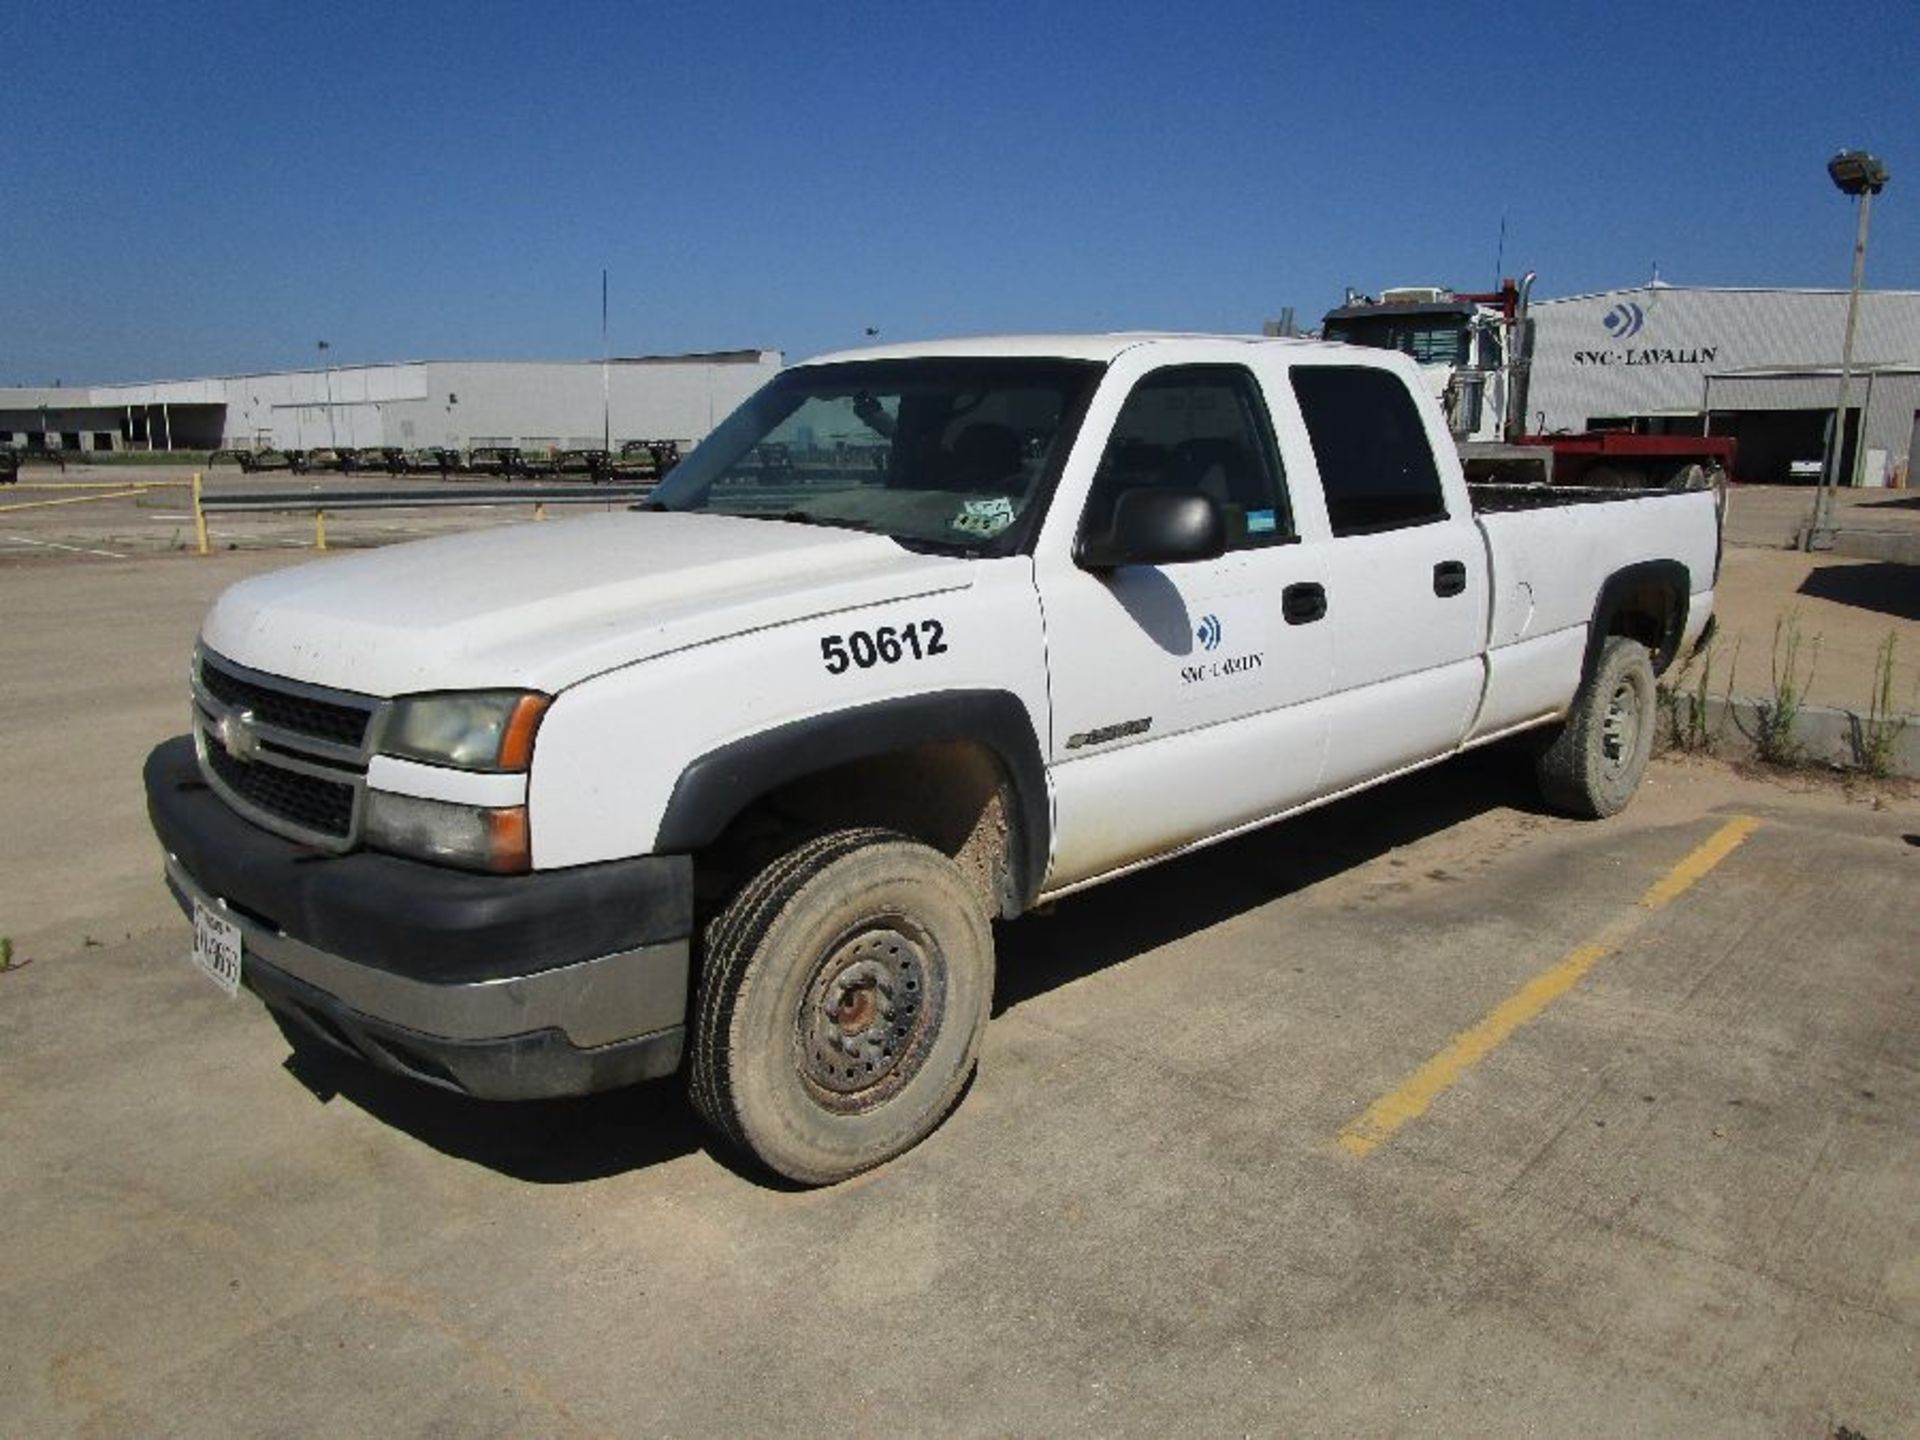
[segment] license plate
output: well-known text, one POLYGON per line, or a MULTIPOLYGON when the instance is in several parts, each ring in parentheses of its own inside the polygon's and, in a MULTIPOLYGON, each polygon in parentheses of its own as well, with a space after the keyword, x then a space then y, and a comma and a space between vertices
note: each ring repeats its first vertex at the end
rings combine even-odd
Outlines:
POLYGON ((215 910, 197 901, 194 906, 194 938, 190 959, 230 997, 236 996, 239 987, 242 957, 242 941, 238 925, 215 910))

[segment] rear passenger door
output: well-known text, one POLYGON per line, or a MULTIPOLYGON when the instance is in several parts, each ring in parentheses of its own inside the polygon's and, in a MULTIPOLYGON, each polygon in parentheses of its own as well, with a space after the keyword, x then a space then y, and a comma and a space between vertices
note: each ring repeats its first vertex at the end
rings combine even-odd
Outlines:
POLYGON ((1333 643, 1333 695, 1326 706, 1332 730, 1324 786, 1331 791, 1446 753, 1462 741, 1482 695, 1489 580, 1485 542, 1462 497, 1450 508, 1435 459, 1435 445, 1452 442, 1430 429, 1401 376, 1388 368, 1362 363, 1303 363, 1289 368, 1290 387, 1307 434, 1326 505, 1331 538, 1324 545, 1329 620, 1333 643))
POLYGON ((1327 729, 1315 705, 1330 684, 1331 660, 1319 548, 1300 545, 1262 387, 1251 368, 1236 364, 1178 364, 1149 369, 1135 377, 1110 375, 1107 386, 1126 386, 1077 519, 1078 533, 1099 533, 1109 526, 1117 498, 1132 489, 1197 491, 1212 497, 1227 519, 1230 549, 1215 560, 1092 571, 1079 567, 1065 547, 1036 554, 1036 574, 1046 626, 1056 807, 1055 852, 1047 888, 1058 889, 1248 822, 1310 797, 1318 784, 1327 729))

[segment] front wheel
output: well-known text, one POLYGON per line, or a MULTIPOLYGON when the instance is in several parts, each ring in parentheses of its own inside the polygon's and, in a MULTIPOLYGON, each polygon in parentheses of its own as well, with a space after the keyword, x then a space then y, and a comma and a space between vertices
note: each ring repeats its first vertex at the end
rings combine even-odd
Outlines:
POLYGON ((775 860, 745 885, 709 928, 695 1015, 690 1086, 694 1106, 726 1137, 780 1175, 805 1184, 831 1184, 895 1157, 931 1133, 950 1110, 974 1068, 993 992, 993 952, 990 923, 957 866, 939 851, 887 830, 852 828, 813 839, 775 860))
POLYGON ((1647 647, 1626 637, 1613 636, 1606 639, 1594 671, 1582 685, 1568 717, 1539 756, 1536 773, 1543 796, 1553 807, 1580 818, 1603 818, 1620 812, 1635 793, 1650 760, 1656 720, 1655 679, 1647 647))

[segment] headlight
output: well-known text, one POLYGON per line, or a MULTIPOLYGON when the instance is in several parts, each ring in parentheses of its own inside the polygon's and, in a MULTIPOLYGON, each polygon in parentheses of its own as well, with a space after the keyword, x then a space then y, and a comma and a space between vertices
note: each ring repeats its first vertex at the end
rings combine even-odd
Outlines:
POLYGON ((433 764, 480 771, 522 771, 529 767, 538 726, 551 698, 522 691, 478 691, 402 698, 392 703, 379 749, 383 753, 433 764))
POLYGON ((530 841, 526 807, 492 808, 418 798, 374 790, 368 792, 365 825, 366 841, 377 848, 433 862, 498 873, 522 873, 530 869, 530 841))

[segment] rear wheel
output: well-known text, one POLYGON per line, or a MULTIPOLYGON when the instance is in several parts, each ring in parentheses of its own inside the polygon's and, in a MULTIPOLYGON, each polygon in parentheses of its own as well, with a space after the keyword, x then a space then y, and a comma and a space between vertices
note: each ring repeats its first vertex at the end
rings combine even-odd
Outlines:
POLYGON ((818 837, 774 860, 746 884, 710 927, 696 1010, 690 1088, 696 1109, 731 1141, 783 1176, 807 1184, 831 1183, 886 1161, 912 1147, 940 1124, 972 1072, 993 992, 991 925, 954 862, 932 848, 886 830, 853 828, 818 837))
POLYGON ((1626 637, 1608 637, 1594 670, 1583 684, 1569 715, 1537 760, 1537 775, 1543 796, 1553 807, 1582 818, 1603 818, 1619 812, 1634 795, 1650 759, 1656 719, 1655 679, 1647 647, 1626 637))
POLYGON ((1591 467, 1580 477, 1579 484, 1584 487, 1613 490, 1634 489, 1648 489, 1651 483, 1648 472, 1639 466, 1628 464, 1602 463, 1591 467))

